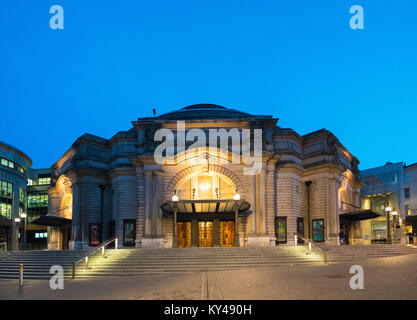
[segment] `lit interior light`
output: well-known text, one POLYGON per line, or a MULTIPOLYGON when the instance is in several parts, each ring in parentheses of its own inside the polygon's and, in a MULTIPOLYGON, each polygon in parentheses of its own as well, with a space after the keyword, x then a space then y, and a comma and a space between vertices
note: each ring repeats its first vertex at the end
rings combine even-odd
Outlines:
POLYGON ((240 194, 239 193, 235 193, 233 197, 234 200, 236 201, 240 200, 240 194))
POLYGON ((211 187, 210 184, 206 183, 203 183, 199 185, 199 189, 204 192, 208 191, 208 189, 209 191, 211 187))
POLYGON ((172 201, 174 202, 178 202, 179 200, 179 198, 177 194, 176 193, 176 189, 175 192, 173 196, 172 197, 172 201))
POLYGON ((20 218, 16 218, 13 220, 17 223, 18 223, 22 220, 20 218))
POLYGON ((27 218, 27 214, 26 213, 22 213, 21 212, 20 217, 24 219, 27 218))
POLYGON ((396 216, 398 214, 397 211, 393 211, 392 214, 394 216, 396 216))
POLYGON ((388 205, 385 209, 386 212, 392 211, 392 208, 389 206, 388 205))

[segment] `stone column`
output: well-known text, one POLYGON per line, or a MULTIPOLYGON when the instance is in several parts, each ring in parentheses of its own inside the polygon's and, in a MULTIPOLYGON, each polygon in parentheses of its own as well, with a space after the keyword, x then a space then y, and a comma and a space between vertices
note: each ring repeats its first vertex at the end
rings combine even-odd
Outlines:
POLYGON ((265 191, 265 171, 263 168, 259 174, 258 173, 257 180, 257 184, 256 188, 258 192, 257 193, 258 200, 256 205, 257 211, 257 230, 258 236, 266 236, 266 220, 265 191))
POLYGON ((145 202, 146 204, 145 185, 146 187, 144 173, 143 168, 140 164, 136 167, 137 187, 137 191, 136 195, 137 199, 137 206, 136 229, 136 235, 135 246, 138 248, 142 247, 142 239, 145 233, 145 222, 146 218, 145 213, 145 202))
POLYGON ((153 218, 154 236, 157 238, 161 238, 163 237, 162 228, 162 213, 160 208, 161 204, 161 197, 162 195, 160 191, 161 189, 161 181, 162 179, 161 174, 163 174, 159 171, 155 171, 154 173, 153 186, 153 193, 154 197, 153 202, 153 218))
MULTIPOLYGON (((82 196, 81 192, 82 186, 78 183, 72 183, 72 195, 73 199, 72 218, 72 224, 71 239, 69 243, 69 249, 72 250, 78 249, 82 249, 83 245, 83 232, 82 227, 81 206, 82 196)), ((58 205, 57 209, 60 207, 58 205)))
POLYGON ((152 171, 145 171, 145 195, 146 193, 145 202, 145 238, 152 238, 153 234, 152 212, 153 189, 152 178, 152 171))
POLYGON ((256 225, 256 190, 256 175, 252 175, 248 177, 249 181, 249 199, 251 207, 252 213, 249 217, 248 220, 248 229, 249 237, 252 237, 256 235, 257 226, 256 225))

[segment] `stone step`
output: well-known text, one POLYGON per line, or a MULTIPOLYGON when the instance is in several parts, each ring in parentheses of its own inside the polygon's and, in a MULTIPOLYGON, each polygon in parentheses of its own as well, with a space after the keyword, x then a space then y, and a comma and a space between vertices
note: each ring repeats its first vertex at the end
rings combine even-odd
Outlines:
MULTIPOLYGON (((161 249, 122 249, 118 250, 110 249, 105 250, 105 258, 99 252, 89 258, 89 268, 85 269, 85 262, 81 261, 76 267, 77 278, 118 277, 152 274, 175 273, 262 268, 272 268, 284 265, 290 265, 323 264, 323 253, 315 249, 311 254, 306 254, 307 246, 282 246, 266 248, 247 247, 241 248, 183 248, 161 249)), ((37 252, 20 252, 0 255, 0 278, 9 279, 17 279, 19 274, 18 269, 19 264, 24 264, 24 279, 50 279, 49 268, 55 264, 63 266, 65 278, 70 278, 72 273, 72 262, 86 253, 86 251, 49 252, 39 251, 37 252)), ((417 252, 413 246, 396 245, 351 246, 329 246, 327 253, 328 262, 337 263, 365 259, 404 255, 417 252)))

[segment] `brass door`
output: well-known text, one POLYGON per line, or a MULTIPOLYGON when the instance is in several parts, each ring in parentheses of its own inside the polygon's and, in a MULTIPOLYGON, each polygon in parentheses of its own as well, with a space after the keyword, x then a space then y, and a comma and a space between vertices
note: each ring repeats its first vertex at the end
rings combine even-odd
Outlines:
POLYGON ((198 224, 198 246, 201 247, 213 247, 213 222, 211 221, 199 221, 198 224))
POLYGON ((177 246, 180 248, 187 248, 191 247, 191 222, 177 222, 177 246))
POLYGON ((220 246, 223 247, 233 247, 235 244, 235 226, 234 221, 220 221, 220 246))

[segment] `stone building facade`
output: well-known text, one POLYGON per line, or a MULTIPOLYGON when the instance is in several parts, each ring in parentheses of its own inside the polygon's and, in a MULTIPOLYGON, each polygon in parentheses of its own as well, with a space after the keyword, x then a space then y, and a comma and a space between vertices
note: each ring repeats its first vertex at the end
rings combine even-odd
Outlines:
MULTIPOLYGON (((339 230, 339 214, 343 211, 342 199, 354 205, 360 206, 360 186, 358 171, 358 161, 339 141, 333 134, 324 129, 302 136, 291 129, 282 128, 277 125, 279 119, 263 115, 253 115, 212 104, 200 104, 186 107, 160 116, 137 119, 130 130, 118 132, 109 140, 89 134, 82 135, 52 167, 52 185, 48 190, 50 197, 50 215, 72 220, 69 248, 85 248, 115 236, 119 237, 121 247, 252 246, 294 245, 293 233, 297 232, 327 244, 336 244, 339 230), (154 140, 157 129, 171 129, 176 137, 180 134, 177 129, 179 120, 184 121, 186 135, 194 129, 202 129, 207 136, 210 129, 262 129, 262 145, 261 168, 253 175, 245 173, 246 163, 231 161, 234 152, 229 147, 214 149, 207 146, 196 149, 188 159, 186 151, 175 150, 175 158, 172 162, 158 163, 155 159, 155 150, 161 142, 154 140)), ((57 226, 52 228, 49 244, 49 249, 61 249, 65 246, 61 227, 57 226)), ((186 149, 195 140, 186 142, 186 149)))

